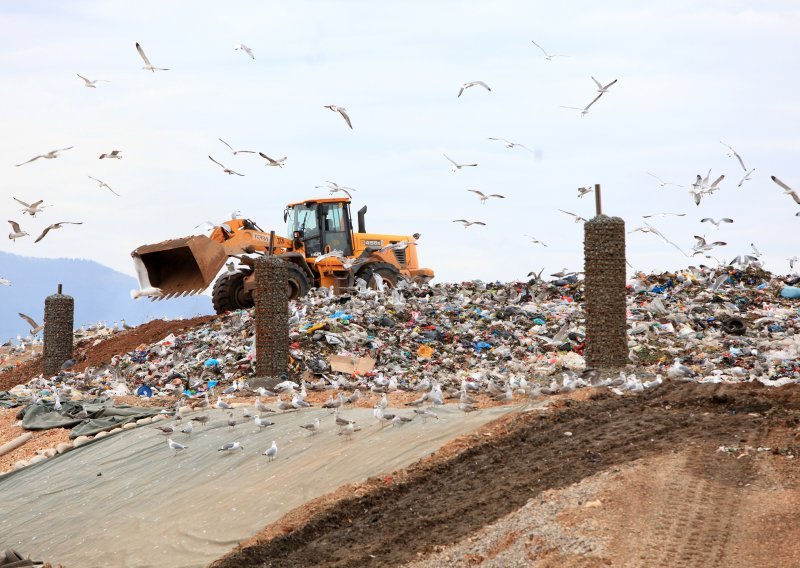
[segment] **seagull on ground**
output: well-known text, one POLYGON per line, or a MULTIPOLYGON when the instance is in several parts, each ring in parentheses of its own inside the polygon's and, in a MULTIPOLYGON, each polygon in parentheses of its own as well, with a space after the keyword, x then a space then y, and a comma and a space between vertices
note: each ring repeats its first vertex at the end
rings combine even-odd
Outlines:
POLYGON ((30 330, 30 334, 34 336, 44 329, 44 324, 40 325, 34 320, 29 316, 22 313, 17 314, 31 326, 30 330))
POLYGON ((255 60, 255 58, 252 49, 245 45, 240 43, 233 48, 236 50, 240 50, 245 53, 253 60, 255 60))
POLYGON ((122 152, 118 150, 114 150, 109 153, 102 153, 99 157, 99 159, 120 159, 122 158, 121 153, 122 152))
POLYGON ((80 222, 57 222, 59 223, 54 223, 45 228, 41 234, 37 238, 33 243, 37 243, 45 237, 47 233, 51 230, 60 229, 66 224, 80 225, 84 223, 80 222))
POLYGON ((283 162, 286 162, 287 156, 278 159, 274 159, 268 156, 262 152, 258 152, 259 155, 267 161, 266 166, 269 167, 283 167, 283 162))
POLYGON ((161 426, 156 426, 155 429, 160 431, 163 435, 169 435, 175 432, 175 427, 171 425, 159 425, 161 426))
POLYGON ((591 78, 597 86, 598 88, 598 92, 602 94, 608 92, 608 89, 617 82, 618 78, 609 83, 605 85, 603 85, 596 79, 592 76, 591 78))
POLYGON ((320 422, 319 418, 315 418, 314 422, 306 424, 300 425, 300 427, 308 431, 313 435, 317 433, 320 429, 320 422))
POLYGON ((98 182, 100 189, 105 188, 107 189, 116 195, 119 196, 119 194, 115 191, 106 183, 101 180, 98 179, 91 176, 87 176, 91 179, 97 182, 98 182))
POLYGON ((544 246, 545 247, 549 246, 547 244, 542 241, 530 235, 525 234, 524 236, 528 237, 531 241, 532 244, 540 244, 544 246))
POLYGON ((551 61, 553 57, 567 57, 569 56, 557 54, 549 54, 537 43, 533 40, 531 40, 532 43, 542 51, 547 61, 551 61))
POLYGON ((465 167, 475 167, 479 165, 477 163, 467 164, 460 164, 455 161, 447 156, 448 155, 443 154, 444 157, 449 161, 450 161, 453 166, 451 171, 455 172, 465 167))
POLYGON ((348 115, 345 108, 335 105, 324 105, 324 108, 327 108, 334 112, 338 112, 342 117, 350 128, 352 130, 353 128, 350 117, 348 115))
POLYGON ((588 220, 578 215, 564 210, 558 209, 560 211, 573 217, 574 217, 576 223, 581 222, 585 222, 588 220))
POLYGON ((25 162, 15 165, 18 167, 42 158, 45 159, 54 159, 58 157, 59 153, 73 148, 74 146, 69 147, 60 149, 53 150, 44 154, 41 154, 34 157, 25 162))
MULTIPOLYGON (((800 204, 800 196, 790 187, 775 176, 771 176, 771 178, 778 186, 782 188, 787 195, 791 196, 796 203, 800 204)), ((800 215, 800 213, 797 214, 800 215)))
POLYGON ((684 187, 684 186, 670 182, 666 182, 659 177, 654 174, 650 172, 645 172, 649 175, 654 178, 658 180, 661 187, 667 186, 668 185, 672 185, 678 187, 684 187))
POLYGON ((151 285, 147 270, 137 251, 131 253, 140 290, 131 290, 130 294, 132 299, 136 299, 147 296, 156 297, 163 295, 163 293, 161 289, 151 285))
POLYGON ((109 81, 100 79, 94 80, 90 80, 87 78, 79 74, 75 74, 83 80, 85 84, 84 86, 88 88, 96 88, 96 83, 101 82, 111 82, 109 81))
POLYGON ((262 455, 264 455, 268 457, 268 461, 273 461, 277 455, 278 450, 277 445, 275 441, 272 441, 272 443, 271 447, 266 450, 262 455))
POLYGON ((238 449, 243 451, 244 447, 237 440, 236 442, 228 442, 222 445, 217 451, 232 452, 238 449))
POLYGON ((188 448, 188 446, 178 443, 174 441, 170 438, 168 438, 167 443, 168 441, 168 446, 170 449, 175 451, 175 455, 177 456, 178 452, 182 450, 184 450, 188 448))
POLYGON ((241 153, 249 153, 253 154, 257 153, 255 151, 245 150, 234 150, 232 146, 222 139, 220 138, 217 139, 232 151, 233 155, 237 155, 241 153))
POLYGON ((19 224, 15 221, 10 220, 8 221, 12 228, 12 232, 7 236, 10 240, 14 241, 18 238, 29 235, 29 234, 21 229, 19 224))
POLYGON ((189 435, 191 435, 193 431, 193 424, 190 420, 187 425, 182 429, 181 430, 182 433, 189 435))
POLYGON ((739 162, 744 171, 746 172, 748 171, 740 155, 736 151, 733 147, 721 141, 719 142, 729 149, 728 157, 735 157, 739 162))
POLYGON ((464 219, 459 219, 457 220, 452 221, 454 222, 458 222, 462 223, 465 229, 472 225, 481 225, 485 227, 486 223, 479 221, 468 221, 464 219))
POLYGON ((268 419, 264 419, 259 416, 255 416, 254 419, 254 423, 259 429, 263 429, 269 426, 274 425, 274 422, 269 421, 268 419))
POLYGON ((483 81, 471 81, 463 84, 459 91, 458 96, 459 98, 465 90, 474 86, 480 86, 491 92, 491 88, 483 81))
POLYGON ((716 220, 712 218, 703 218, 702 220, 701 218, 701 223, 706 222, 713 224, 718 230, 721 223, 731 223, 735 222, 732 219, 728 218, 722 218, 718 220, 716 220))
POLYGON ((601 97, 603 93, 601 93, 596 97, 587 105, 583 108, 567 106, 561 105, 561 108, 564 108, 576 110, 580 110, 582 117, 588 114, 590 107, 601 97))
POLYGON ((221 167, 226 174, 231 175, 237 175, 244 178, 244 174, 239 173, 225 166, 217 161, 212 157, 209 154, 208 158, 213 162, 221 167))
POLYGON ((504 138, 488 137, 488 140, 499 141, 503 142, 505 147, 511 149, 517 147, 523 148, 531 152, 532 152, 528 147, 520 143, 512 142, 504 138))
POLYGON ((479 198, 481 204, 485 204, 488 199, 493 197, 505 199, 505 196, 498 194, 491 194, 487 195, 478 190, 470 189, 469 188, 468 192, 472 192, 476 194, 479 198))
POLYGON ((143 60, 145 64, 142 69, 154 72, 157 70, 165 71, 170 69, 167 68, 160 68, 153 66, 145 54, 142 48, 138 42, 135 45, 136 49, 143 60))
POLYGON ((24 215, 26 213, 34 217, 37 213, 41 213, 43 208, 47 207, 49 206, 42 205, 43 200, 39 200, 33 203, 29 204, 14 197, 11 198, 18 202, 25 207, 22 211, 24 215))

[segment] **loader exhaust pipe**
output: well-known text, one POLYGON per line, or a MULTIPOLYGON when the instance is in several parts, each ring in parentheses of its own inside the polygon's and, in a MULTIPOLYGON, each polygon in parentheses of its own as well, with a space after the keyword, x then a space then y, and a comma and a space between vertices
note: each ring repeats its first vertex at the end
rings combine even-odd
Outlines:
POLYGON ((365 205, 357 211, 358 224, 358 233, 366 233, 365 224, 365 214, 367 211, 367 206, 365 205))

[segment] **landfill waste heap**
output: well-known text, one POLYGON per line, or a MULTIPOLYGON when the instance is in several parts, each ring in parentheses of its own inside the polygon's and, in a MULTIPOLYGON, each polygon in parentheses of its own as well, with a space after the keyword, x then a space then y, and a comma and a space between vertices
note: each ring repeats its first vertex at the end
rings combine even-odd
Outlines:
MULTIPOLYGON (((371 289, 362 282, 346 294, 335 297, 329 289, 318 289, 290 303, 290 367, 285 378, 306 383, 310 390, 370 388, 373 392, 431 389, 432 384, 441 385, 446 397, 458 397, 465 389, 511 399, 511 395, 541 396, 588 386, 608 387, 617 393, 636 392, 667 379, 713 382, 757 381, 777 387, 800 379, 800 299, 789 297, 798 276, 775 276, 753 265, 745 270, 694 268, 665 274, 636 274, 628 281, 627 312, 630 366, 607 374, 584 368, 584 284, 575 274, 558 280, 505 283, 473 282, 371 289)), ((115 356, 103 367, 64 371, 53 377, 38 376, 9 390, 5 398, 51 398, 56 390, 75 395, 199 396, 210 389, 228 393, 246 390, 246 381, 254 376, 255 344, 252 309, 222 315, 185 333, 175 334, 115 356)))

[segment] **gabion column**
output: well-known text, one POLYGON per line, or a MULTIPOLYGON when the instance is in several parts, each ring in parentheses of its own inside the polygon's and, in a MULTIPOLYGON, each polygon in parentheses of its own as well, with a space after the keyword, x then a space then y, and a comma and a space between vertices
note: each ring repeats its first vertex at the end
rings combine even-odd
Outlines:
POLYGON ((584 257, 586 312, 586 344, 585 355, 587 367, 600 368, 617 368, 625 366, 629 362, 628 355, 626 321, 626 269, 625 246, 625 224, 621 218, 600 214, 585 223, 584 257))
POLYGON ((73 348, 74 300, 71 296, 62 294, 62 285, 58 284, 58 293, 45 298, 44 323, 44 339, 43 356, 44 372, 46 376, 52 376, 58 374, 63 363, 72 358, 73 348))
POLYGON ((255 310, 256 358, 256 378, 276 379, 272 385, 277 384, 279 375, 287 370, 289 361, 288 297, 287 292, 288 273, 285 262, 272 256, 257 258, 255 265, 256 288, 254 292, 255 310))

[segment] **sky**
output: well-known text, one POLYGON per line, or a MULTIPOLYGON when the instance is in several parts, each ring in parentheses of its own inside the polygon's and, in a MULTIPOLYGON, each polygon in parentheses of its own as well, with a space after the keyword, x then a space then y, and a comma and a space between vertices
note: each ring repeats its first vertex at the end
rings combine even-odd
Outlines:
MULTIPOLYGON (((422 265, 434 269, 440 282, 524 279, 529 272, 583 269, 583 227, 559 208, 589 218, 595 214, 593 195, 578 199, 577 187, 601 183, 604 213, 624 218, 628 232, 643 225, 642 215, 669 212, 686 214, 649 220, 669 239, 690 254, 695 234, 728 243, 713 252, 722 261, 758 248, 767 269, 787 273, 787 258, 799 253, 800 207, 769 179, 773 174, 800 192, 800 4, 793 0, 749 2, 729 0, 651 2, 411 1, 396 3, 353 1, 122 2, 121 1, 7 1, 0 4, 0 75, 0 119, 5 135, 0 140, 0 211, 32 235, 15 241, 0 239, 0 250, 29 256, 87 258, 133 276, 130 252, 140 245, 201 232, 200 222, 223 222, 237 209, 265 229, 285 233, 282 215, 285 203, 327 195, 327 179, 353 188, 353 212, 366 204, 368 231, 421 236, 417 250, 422 265), (696 206, 688 191, 696 176, 711 169, 711 180, 724 173, 721 189, 696 206), (285 168, 268 167, 254 154, 233 155, 218 140, 286 159, 285 168), (618 80, 585 115, 562 106, 584 107, 597 95, 592 76, 603 83, 618 80), (51 205, 32 220, 11 197, 51 205), (35 155, 74 145, 58 158, 14 167, 35 155), (735 147, 753 176, 737 188, 744 172, 720 141, 735 147), (140 42, 153 64, 170 71, 145 72, 134 43, 140 42), (37 244, 33 241, 48 223, 82 221, 53 232, 37 244), (353 130, 323 105, 345 106, 353 124, 353 130), (480 165, 453 173, 444 153, 460 162, 480 165), (699 220, 706 217, 735 219, 718 230, 699 220), (505 195, 482 204, 468 189, 505 195), (230 177, 208 159, 208 154, 243 175, 230 177), (457 97, 463 83, 484 80, 492 91, 473 86, 457 97), (110 81, 87 89, 77 75, 110 81), (504 138, 528 146, 509 149, 488 137, 504 138), (122 160, 98 160, 100 153, 121 150, 122 160), (465 229, 453 220, 463 218, 487 223, 465 229), (547 61, 531 39, 551 53, 568 55, 547 61), (253 49, 255 61, 233 47, 241 42, 253 49), (88 176, 106 181, 120 196, 98 187, 88 176), (648 172, 685 187, 662 186, 648 172), (527 234, 546 242, 547 247, 531 243, 527 234)), ((634 270, 663 271, 715 261, 689 257, 650 234, 628 233, 627 258, 634 270)))

